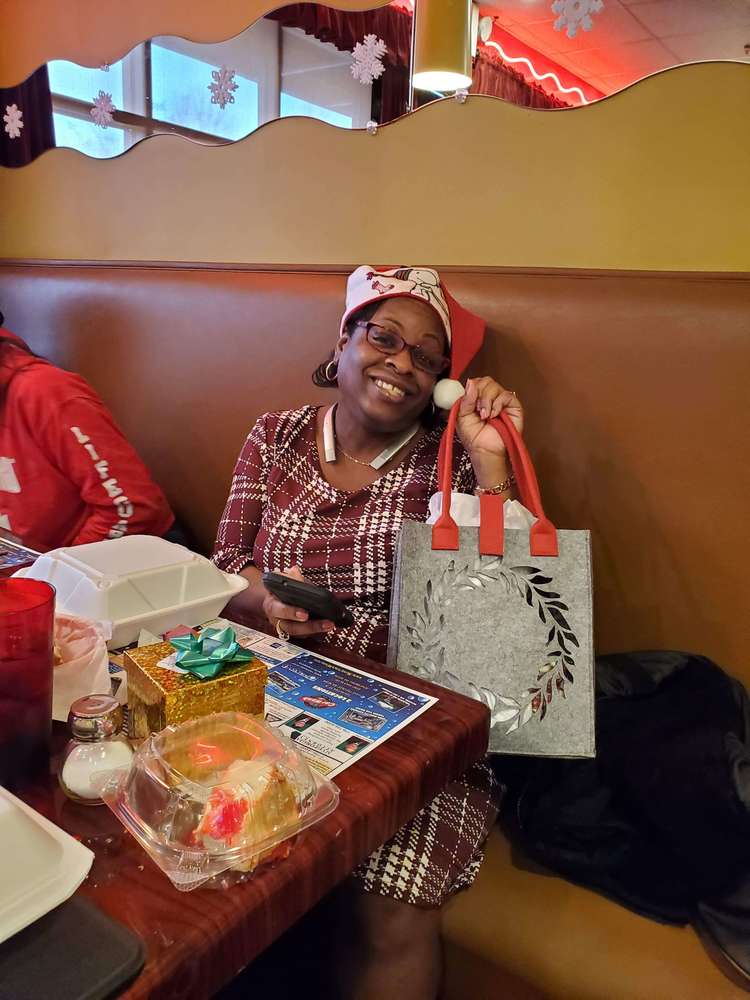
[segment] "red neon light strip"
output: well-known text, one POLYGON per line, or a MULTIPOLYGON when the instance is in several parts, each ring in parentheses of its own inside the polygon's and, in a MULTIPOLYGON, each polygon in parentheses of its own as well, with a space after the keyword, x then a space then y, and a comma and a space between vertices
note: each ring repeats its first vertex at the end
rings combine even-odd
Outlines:
MULTIPOLYGON (((521 72, 540 82, 546 80, 553 81, 560 93, 573 94, 585 105, 604 96, 603 93, 575 74, 570 72, 550 58, 518 39, 508 31, 495 24, 488 42, 483 44, 493 47, 508 64, 516 64, 521 72)), ((553 88, 548 84, 549 89, 553 88)))
POLYGON ((554 81, 556 90, 562 93, 569 94, 577 94, 582 104, 587 104, 589 103, 580 87, 575 86, 571 87, 565 87, 556 74, 550 71, 539 75, 529 58, 523 56, 511 57, 504 51, 500 44, 492 40, 488 40, 485 45, 493 48, 497 50, 504 62, 512 64, 517 63, 525 63, 535 80, 541 82, 547 79, 551 79, 554 81))

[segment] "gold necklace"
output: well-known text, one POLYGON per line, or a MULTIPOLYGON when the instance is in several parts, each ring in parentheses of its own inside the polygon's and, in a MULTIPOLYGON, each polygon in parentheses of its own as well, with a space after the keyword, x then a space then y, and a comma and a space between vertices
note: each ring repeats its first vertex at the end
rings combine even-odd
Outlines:
MULTIPOLYGON (((361 460, 347 453, 344 449, 339 447, 342 454, 353 463, 378 470, 386 464, 411 441, 419 429, 419 424, 417 423, 372 460, 368 461, 361 460)), ((338 441, 335 431, 334 414, 336 403, 326 411, 323 428, 325 458, 327 462, 336 462, 336 448, 338 441)))
POLYGON ((357 464, 361 466, 371 468, 372 464, 371 465, 372 460, 366 461, 361 460, 351 455, 343 449, 340 444, 340 440, 336 439, 338 446, 338 450, 348 459, 352 462, 357 464))

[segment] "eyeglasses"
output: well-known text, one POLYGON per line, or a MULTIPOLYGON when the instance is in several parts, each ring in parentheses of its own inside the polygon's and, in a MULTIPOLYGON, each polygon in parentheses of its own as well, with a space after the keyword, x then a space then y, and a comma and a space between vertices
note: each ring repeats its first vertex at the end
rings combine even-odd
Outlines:
POLYGON ((411 345, 398 333, 372 322, 359 321, 356 326, 365 328, 367 342, 381 353, 390 356, 395 356, 406 348, 409 352, 413 363, 415 367, 433 376, 438 376, 450 366, 450 359, 440 354, 427 350, 420 345, 411 345))

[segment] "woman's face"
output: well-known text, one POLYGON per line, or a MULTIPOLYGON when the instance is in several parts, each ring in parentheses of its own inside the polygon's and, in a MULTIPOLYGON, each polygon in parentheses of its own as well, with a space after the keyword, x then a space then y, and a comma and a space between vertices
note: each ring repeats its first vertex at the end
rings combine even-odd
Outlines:
MULTIPOLYGON (((364 325, 339 339, 337 350, 339 392, 350 413, 358 417, 364 426, 378 433, 403 431, 416 422, 429 403, 436 380, 434 376, 416 367, 407 346, 397 355, 384 355, 368 342, 364 325)), ((441 321, 431 306, 414 298, 403 297, 384 300, 369 321, 400 335, 408 345, 421 347, 432 354, 441 356, 446 354, 446 338, 441 321)))

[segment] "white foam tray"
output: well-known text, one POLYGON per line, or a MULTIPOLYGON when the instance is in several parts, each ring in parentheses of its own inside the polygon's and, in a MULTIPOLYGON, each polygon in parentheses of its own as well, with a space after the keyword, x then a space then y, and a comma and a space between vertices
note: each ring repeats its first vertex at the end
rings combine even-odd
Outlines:
POLYGON ((194 626, 216 617, 231 598, 248 586, 248 580, 237 575, 224 573, 209 560, 181 546, 153 536, 135 535, 112 540, 56 549, 39 556, 32 565, 19 570, 15 575, 46 581, 55 588, 57 608, 64 612, 110 625, 112 634, 108 644, 110 649, 119 648, 137 640, 142 628, 158 635, 178 625, 194 626))
POLYGON ((0 786, 0 944, 68 899, 83 882, 94 860, 94 853, 0 786))

